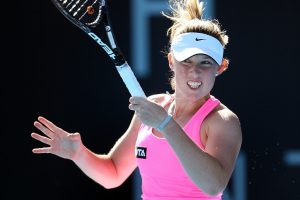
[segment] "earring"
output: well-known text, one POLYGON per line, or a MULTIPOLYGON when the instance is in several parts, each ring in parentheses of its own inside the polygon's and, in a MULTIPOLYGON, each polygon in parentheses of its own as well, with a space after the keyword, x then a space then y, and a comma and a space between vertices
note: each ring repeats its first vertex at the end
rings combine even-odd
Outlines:
POLYGON ((216 73, 215 72, 215 76, 218 76, 220 74, 216 73))

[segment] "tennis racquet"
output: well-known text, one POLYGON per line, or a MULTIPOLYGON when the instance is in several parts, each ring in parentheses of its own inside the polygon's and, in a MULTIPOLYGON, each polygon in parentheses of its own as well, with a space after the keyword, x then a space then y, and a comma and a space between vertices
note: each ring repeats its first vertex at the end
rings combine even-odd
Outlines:
POLYGON ((104 0, 51 0, 58 10, 71 22, 78 27, 88 35, 103 49, 113 62, 118 72, 126 86, 132 96, 139 96, 146 97, 146 96, 135 76, 131 68, 128 64, 117 45, 116 45, 114 37, 111 28, 107 6, 106 1, 104 0), (107 37, 110 45, 109 47, 99 36, 99 31, 97 32, 98 27, 99 29, 99 24, 103 24, 105 28, 107 37))

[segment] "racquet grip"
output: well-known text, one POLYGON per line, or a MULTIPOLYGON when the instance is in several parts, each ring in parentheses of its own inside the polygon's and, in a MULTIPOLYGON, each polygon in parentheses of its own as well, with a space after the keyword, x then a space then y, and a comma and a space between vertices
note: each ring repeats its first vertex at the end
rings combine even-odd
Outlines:
POLYGON ((146 97, 145 93, 144 92, 136 78, 131 68, 126 61, 123 65, 117 66, 116 67, 122 79, 125 84, 131 95, 131 96, 135 96, 146 97))

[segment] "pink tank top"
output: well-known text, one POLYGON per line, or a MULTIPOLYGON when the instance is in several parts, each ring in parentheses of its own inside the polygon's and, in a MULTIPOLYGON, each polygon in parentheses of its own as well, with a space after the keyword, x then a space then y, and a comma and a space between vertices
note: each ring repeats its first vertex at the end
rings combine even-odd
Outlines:
MULTIPOLYGON (((138 165, 142 179, 142 196, 143 200, 199 200, 221 200, 222 192, 216 196, 210 196, 202 192, 190 179, 184 170, 172 149, 165 138, 161 138, 154 135, 152 131, 153 128, 141 124, 136 144, 136 156, 138 165)), ((200 128, 204 119, 214 108, 220 104, 219 100, 211 96, 186 124, 183 128, 185 132, 204 152, 206 150, 201 141, 200 134, 200 128)), ((170 103, 171 97, 161 105, 165 106, 170 103)))

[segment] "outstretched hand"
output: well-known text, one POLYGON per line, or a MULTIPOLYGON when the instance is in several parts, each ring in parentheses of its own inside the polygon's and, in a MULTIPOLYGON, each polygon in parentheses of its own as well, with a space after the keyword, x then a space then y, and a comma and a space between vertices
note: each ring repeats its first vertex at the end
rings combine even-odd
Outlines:
POLYGON ((145 124, 151 127, 157 128, 167 115, 167 111, 161 106, 155 102, 147 99, 143 97, 132 97, 129 99, 129 103, 130 101, 129 109, 135 111, 136 114, 139 119, 145 124))
POLYGON ((49 145, 48 147, 36 148, 33 149, 32 152, 37 154, 41 154, 50 153, 58 156, 64 158, 72 160, 76 157, 77 152, 78 152, 80 147, 82 144, 81 137, 79 133, 75 133, 73 134, 69 133, 58 127, 44 117, 38 117, 38 121, 34 121, 34 126, 42 132, 45 136, 42 135, 37 133, 33 133, 32 132, 31 137, 47 145, 49 145))

